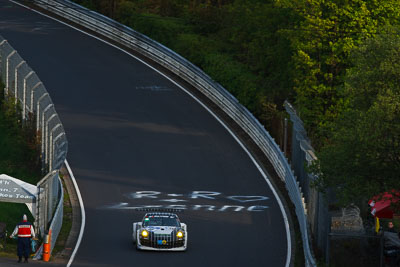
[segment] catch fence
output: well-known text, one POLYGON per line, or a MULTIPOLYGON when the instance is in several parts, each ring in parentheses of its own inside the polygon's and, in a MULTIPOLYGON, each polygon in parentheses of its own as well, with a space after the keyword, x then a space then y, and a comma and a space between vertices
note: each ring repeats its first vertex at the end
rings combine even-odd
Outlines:
POLYGON ((37 136, 40 140, 40 157, 42 165, 42 173, 47 175, 37 184, 37 194, 34 226, 42 239, 48 231, 52 229, 52 240, 56 240, 62 225, 63 211, 63 190, 59 175, 59 170, 63 164, 66 158, 68 147, 65 131, 48 92, 36 74, 21 57, 15 49, 0 35, 0 76, 5 85, 4 92, 7 99, 15 99, 15 104, 21 108, 21 120, 24 124, 29 120, 33 120, 37 136))
POLYGON ((331 218, 328 207, 328 196, 323 194, 311 186, 311 185, 315 178, 315 176, 307 172, 306 166, 310 166, 316 158, 314 151, 311 145, 311 141, 308 137, 302 121, 297 115, 295 110, 289 102, 285 101, 284 106, 290 117, 293 127, 292 132, 291 163, 300 186, 303 193, 302 198, 307 216, 307 221, 310 228, 310 232, 318 249, 321 251, 322 255, 326 255, 327 249, 328 235, 330 231, 331 222, 331 218))

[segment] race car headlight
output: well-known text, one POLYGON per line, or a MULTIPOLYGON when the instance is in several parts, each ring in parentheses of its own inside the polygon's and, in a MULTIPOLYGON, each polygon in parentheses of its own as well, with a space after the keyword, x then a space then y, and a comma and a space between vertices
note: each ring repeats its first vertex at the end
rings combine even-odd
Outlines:
POLYGON ((149 236, 149 232, 146 230, 142 230, 141 235, 143 238, 147 238, 149 236))
POLYGON ((184 237, 184 233, 182 231, 178 231, 176 235, 178 239, 179 238, 180 239, 184 237))

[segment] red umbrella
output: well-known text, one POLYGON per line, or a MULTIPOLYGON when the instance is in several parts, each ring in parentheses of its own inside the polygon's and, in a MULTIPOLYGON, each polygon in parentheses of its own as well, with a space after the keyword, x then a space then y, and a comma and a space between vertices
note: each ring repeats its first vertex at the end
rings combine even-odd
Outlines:
POLYGON ((375 196, 368 202, 371 207, 371 213, 374 217, 392 219, 394 213, 391 207, 391 204, 396 202, 399 201, 400 192, 391 191, 393 192, 391 193, 385 192, 385 193, 375 196))

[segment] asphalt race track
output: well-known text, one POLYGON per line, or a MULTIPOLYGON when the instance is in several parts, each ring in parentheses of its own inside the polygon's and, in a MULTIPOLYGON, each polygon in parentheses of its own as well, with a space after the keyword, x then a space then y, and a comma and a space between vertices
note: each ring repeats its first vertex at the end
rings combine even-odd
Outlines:
POLYGON ((138 60, 111 46, 67 26, 5 0, 0 0, 0 32, 38 75, 51 95, 66 131, 69 144, 68 160, 78 183, 86 209, 86 225, 82 242, 72 266, 228 266, 285 266, 288 251, 286 230, 281 210, 269 186, 251 159, 225 128, 203 107, 175 84, 138 60), (188 251, 181 253, 136 251, 131 240, 132 222, 141 220, 144 213, 131 208, 146 206, 166 207, 175 205, 186 210, 178 215, 188 226, 189 236, 188 251))

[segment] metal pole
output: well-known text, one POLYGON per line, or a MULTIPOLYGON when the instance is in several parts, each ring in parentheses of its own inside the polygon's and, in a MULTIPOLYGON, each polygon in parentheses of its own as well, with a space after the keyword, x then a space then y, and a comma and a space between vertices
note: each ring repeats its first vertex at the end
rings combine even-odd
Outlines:
POLYGON ((329 232, 327 236, 327 241, 326 256, 326 266, 329 266, 330 262, 330 243, 331 235, 329 232))
POLYGON ((42 137, 42 145, 41 149, 42 157, 42 172, 45 173, 46 171, 46 161, 47 155, 46 157, 47 149, 48 135, 47 128, 45 124, 45 117, 47 112, 50 108, 54 106, 53 104, 50 104, 43 110, 42 115, 42 126, 41 124, 42 130, 41 129, 42 137), (46 148, 46 152, 45 150, 46 148))
POLYGON ((47 179, 44 186, 45 190, 44 196, 45 200, 44 211, 44 227, 45 233, 48 229, 48 213, 49 199, 48 201, 49 195, 49 190, 48 179, 47 179))
POLYGON ((384 231, 382 231, 382 235, 380 235, 380 241, 379 239, 380 247, 380 267, 384 267, 385 263, 384 265, 384 231))
MULTIPOLYGON (((24 121, 26 118, 26 93, 27 85, 27 81, 32 74, 35 72, 31 71, 24 77, 23 84, 23 101, 22 99, 23 105, 23 112, 22 117, 24 121)), ((30 108, 32 111, 32 106, 30 108)))
MULTIPOLYGON (((37 101, 37 106, 36 110, 37 116, 36 123, 37 121, 36 130, 38 133, 40 126, 40 103, 42 99, 48 95, 48 93, 44 93, 37 101)), ((31 96, 31 103, 33 106, 33 99, 34 95, 33 95, 35 90, 37 87, 35 86, 32 91, 31 96)), ((41 82, 37 84, 37 86, 41 84, 41 82)), ((33 111, 33 108, 32 109, 33 111)))
POLYGON ((18 86, 19 88, 18 83, 18 71, 19 67, 23 65, 26 62, 22 60, 15 68, 15 75, 14 73, 15 77, 14 89, 15 99, 15 105, 19 104, 18 103, 18 86))
POLYGON ((53 141, 53 134, 56 129, 60 127, 62 127, 63 126, 59 123, 51 130, 50 137, 50 145, 49 158, 50 156, 49 163, 49 172, 53 171, 54 166, 53 162, 55 157, 54 156, 54 150, 55 142, 56 140, 53 141))
POLYGON ((287 158, 287 132, 288 120, 286 117, 284 120, 284 154, 287 158))
POLYGON ((6 84, 6 94, 8 97, 9 91, 9 86, 10 88, 9 82, 10 84, 9 79, 9 75, 10 69, 9 71, 10 65, 9 67, 10 63, 10 59, 13 55, 17 53, 16 50, 14 50, 7 56, 6 61, 6 82, 5 80, 6 84))
POLYGON ((42 206, 41 208, 42 202, 42 190, 40 182, 37 185, 37 191, 36 214, 35 227, 36 227, 35 231, 36 231, 38 236, 40 234, 41 238, 42 236, 43 238, 42 233, 43 228, 41 227, 42 225, 42 217, 40 213, 42 212, 42 206))
MULTIPOLYGON (((54 112, 47 120, 45 124, 45 131, 46 135, 45 142, 45 162, 47 165, 48 167, 49 159, 49 155, 51 152, 51 133, 49 133, 49 124, 51 120, 57 116, 56 112, 55 114, 54 112)), ((49 172, 51 171, 50 169, 49 172)))

